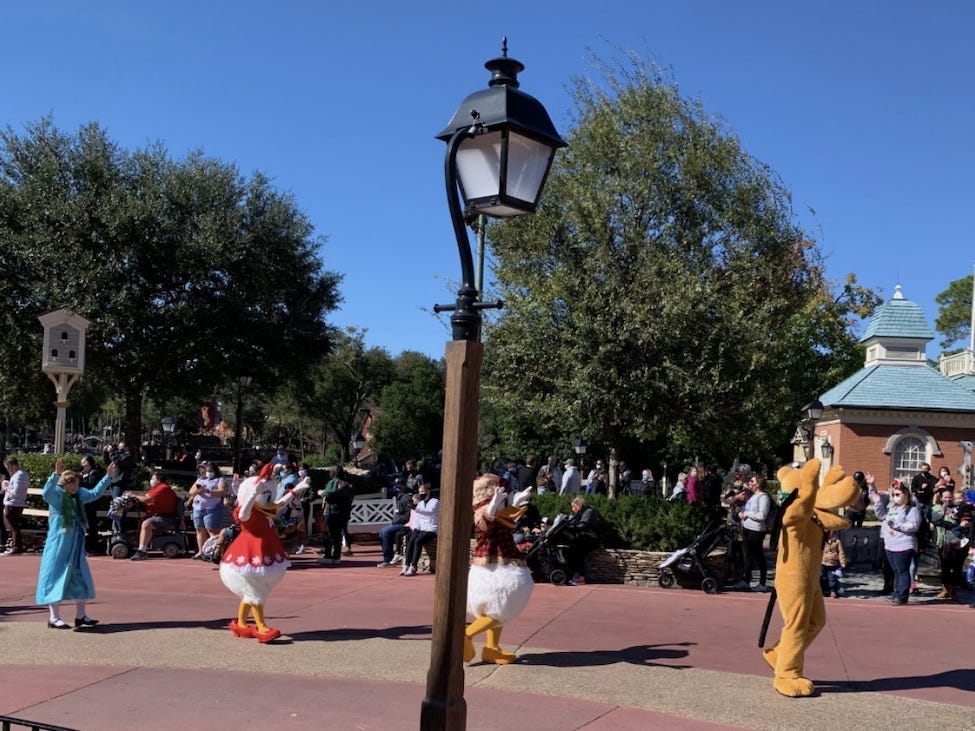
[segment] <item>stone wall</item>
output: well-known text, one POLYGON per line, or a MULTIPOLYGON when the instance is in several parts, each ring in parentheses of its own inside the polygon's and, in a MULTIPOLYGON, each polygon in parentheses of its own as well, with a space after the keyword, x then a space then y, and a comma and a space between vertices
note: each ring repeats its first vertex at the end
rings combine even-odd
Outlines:
POLYGON ((588 583, 624 584, 639 585, 656 585, 659 572, 659 565, 670 553, 619 549, 598 548, 589 553, 585 562, 585 576, 588 583))

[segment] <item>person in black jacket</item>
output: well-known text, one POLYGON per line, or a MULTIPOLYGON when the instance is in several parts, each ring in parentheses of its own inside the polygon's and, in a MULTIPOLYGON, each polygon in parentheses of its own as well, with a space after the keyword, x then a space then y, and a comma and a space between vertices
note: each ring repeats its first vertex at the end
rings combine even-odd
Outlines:
MULTIPOLYGON (((95 554, 102 552, 99 539, 97 512, 101 510, 107 510, 110 502, 108 498, 104 497, 98 500, 94 500, 85 504, 85 509, 87 520, 86 553, 95 554)), ((98 467, 94 457, 87 455, 81 459, 80 488, 94 489, 106 472, 98 467)))
MULTIPOLYGON (((376 567, 383 568, 395 565, 399 553, 396 549, 401 539, 409 530, 407 524, 413 503, 411 491, 407 489, 404 480, 400 486, 401 490, 396 497, 392 522, 379 531, 383 559, 376 567)), ((397 482, 403 479, 397 477, 397 482)))
POLYGON ((584 497, 580 496, 573 499, 571 505, 572 515, 568 518, 569 544, 565 551, 566 559, 571 577, 569 585, 585 584, 585 580, 583 575, 585 556, 599 545, 599 519, 595 510, 587 505, 584 497))

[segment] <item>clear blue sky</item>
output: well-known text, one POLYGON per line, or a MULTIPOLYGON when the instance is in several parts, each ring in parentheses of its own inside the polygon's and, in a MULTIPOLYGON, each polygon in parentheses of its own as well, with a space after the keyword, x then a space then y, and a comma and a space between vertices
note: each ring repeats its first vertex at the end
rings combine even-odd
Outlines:
POLYGON ((50 113, 64 131, 94 120, 130 150, 161 140, 175 157, 195 148, 237 165, 245 175, 260 170, 292 194, 327 241, 323 254, 326 267, 343 274, 341 309, 329 318, 336 325, 366 328, 368 345, 442 355, 448 326, 429 312, 433 303, 451 302, 460 268, 444 195, 442 142, 434 139, 466 95, 487 84, 483 62, 499 54, 502 35, 509 36, 509 54, 525 63, 521 88, 541 100, 562 132, 569 128, 571 77, 590 74, 589 49, 607 61, 618 57, 611 44, 635 50, 669 68, 682 91, 725 119, 750 153, 773 168, 792 192, 796 216, 827 254, 827 272, 838 281, 850 270, 889 299, 900 282, 906 297, 920 304, 933 327, 936 293, 971 271, 975 253, 972 231, 975 110, 975 3, 964 0, 931 3, 896 0, 820 3, 627 0, 534 0, 520 3, 344 2, 225 0, 170 0, 164 2, 38 0, 4 3, 0 11, 0 124, 18 130, 50 113))

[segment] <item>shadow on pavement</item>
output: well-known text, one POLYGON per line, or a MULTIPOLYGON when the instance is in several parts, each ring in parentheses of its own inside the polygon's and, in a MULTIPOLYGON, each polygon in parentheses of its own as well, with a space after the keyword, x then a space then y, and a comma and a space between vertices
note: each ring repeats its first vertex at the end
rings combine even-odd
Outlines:
POLYGON ((884 692, 913 690, 927 688, 952 688, 963 691, 970 692, 975 686, 975 669, 957 669, 925 676, 909 676, 882 678, 866 681, 816 681, 817 688, 834 692, 884 692))
POLYGON ((673 664, 667 661, 687 657, 689 653, 686 649, 675 649, 683 647, 691 647, 697 643, 684 642, 665 645, 639 645, 616 650, 580 652, 575 651, 534 653, 520 656, 520 664, 540 666, 563 667, 588 667, 614 664, 624 662, 636 665, 664 667, 674 669, 689 669, 690 665, 673 664))
POLYGON ((379 628, 343 628, 331 630, 318 630, 306 632, 288 633, 289 637, 295 642, 312 640, 321 641, 336 641, 370 639, 430 639, 432 629, 428 623, 423 625, 397 626, 383 629, 379 628))

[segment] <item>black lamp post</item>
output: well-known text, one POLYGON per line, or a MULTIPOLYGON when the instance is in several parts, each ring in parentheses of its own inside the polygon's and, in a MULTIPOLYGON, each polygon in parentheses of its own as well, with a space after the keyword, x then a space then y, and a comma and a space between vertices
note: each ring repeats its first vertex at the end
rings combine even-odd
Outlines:
POLYGON ((814 430, 816 424, 821 417, 825 407, 817 397, 802 409, 803 418, 799 425, 799 429, 801 433, 806 460, 812 459, 815 455, 814 430))
POLYGON ((249 387, 252 382, 252 376, 239 376, 237 386, 238 384, 236 407, 236 417, 234 441, 234 452, 233 475, 241 475, 241 470, 242 433, 243 427, 243 408, 242 399, 244 389, 249 387))
POLYGON ((584 457, 587 451, 588 445, 581 437, 578 437, 573 440, 573 449, 578 458, 580 473, 582 470, 584 457))
POLYGON ((176 421, 174 417, 170 416, 166 416, 161 419, 161 423, 163 431, 164 446, 165 452, 165 457, 166 461, 170 461, 172 459, 171 444, 172 435, 175 429, 176 421))
POLYGON ((472 513, 472 485, 475 472, 479 403, 479 385, 483 348, 480 342, 481 308, 504 306, 501 301, 489 304, 478 301, 471 247, 466 228, 479 214, 495 217, 517 216, 535 211, 556 150, 566 144, 559 136, 542 104, 518 89, 517 75, 525 66, 508 56, 505 38, 501 56, 484 64, 492 74, 487 89, 468 95, 438 138, 448 143, 445 158, 446 193, 461 263, 462 282, 454 305, 435 305, 435 311, 451 311, 452 341, 447 343, 443 451, 436 583, 430 667, 428 672, 426 694, 421 707, 420 729, 456 730, 466 728, 466 703, 464 699, 463 647, 472 513), (461 208, 460 195, 464 197, 466 208, 461 208))
POLYGON ((364 447, 366 442, 361 433, 357 433, 350 441, 350 449, 351 449, 355 467, 358 467, 358 456, 364 447))

